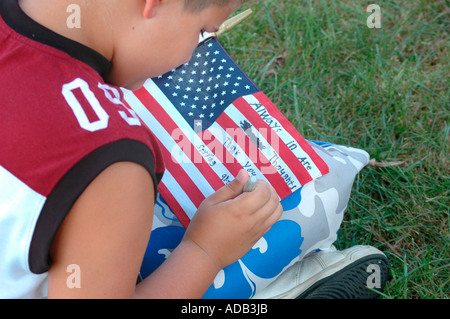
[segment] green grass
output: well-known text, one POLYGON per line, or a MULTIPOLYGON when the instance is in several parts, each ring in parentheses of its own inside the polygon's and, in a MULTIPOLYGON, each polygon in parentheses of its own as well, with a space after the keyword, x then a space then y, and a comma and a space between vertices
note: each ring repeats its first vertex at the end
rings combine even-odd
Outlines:
POLYGON ((449 32, 450 9, 444 0, 400 0, 370 1, 332 0, 257 0, 244 8, 250 7, 255 10, 254 15, 232 32, 222 37, 221 41, 240 66, 284 113, 306 138, 359 147, 368 151, 378 162, 402 161, 402 165, 382 167, 368 166, 357 177, 337 244, 340 249, 357 244, 368 244, 383 250, 390 260, 392 277, 382 298, 446 298, 450 297, 449 174, 449 54, 449 32), (382 15, 382 29, 369 29, 366 24, 366 8, 371 3, 380 4, 382 15))

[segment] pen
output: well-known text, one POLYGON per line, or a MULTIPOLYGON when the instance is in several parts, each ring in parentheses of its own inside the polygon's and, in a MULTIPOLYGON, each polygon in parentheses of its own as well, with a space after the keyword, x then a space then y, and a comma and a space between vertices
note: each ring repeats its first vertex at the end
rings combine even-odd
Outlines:
POLYGON ((244 187, 243 191, 246 192, 251 192, 251 191, 255 190, 257 182, 257 178, 253 176, 249 178, 244 187))

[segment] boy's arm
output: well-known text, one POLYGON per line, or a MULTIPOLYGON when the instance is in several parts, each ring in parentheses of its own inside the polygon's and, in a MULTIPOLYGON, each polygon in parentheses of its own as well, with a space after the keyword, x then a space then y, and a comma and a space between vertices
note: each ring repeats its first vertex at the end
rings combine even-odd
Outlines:
POLYGON ((278 198, 271 187, 261 182, 255 191, 243 194, 242 190, 248 177, 241 173, 238 178, 206 199, 201 206, 192 221, 181 244, 175 249, 171 255, 155 272, 136 287, 135 286, 137 276, 149 238, 153 215, 154 200, 152 179, 143 167, 132 163, 117 163, 108 168, 97 177, 80 197, 65 220, 56 237, 51 250, 53 264, 49 272, 49 298, 132 298, 200 298, 207 290, 219 270, 243 256, 279 217, 282 211, 278 198), (78 266, 79 274, 69 272, 67 267, 74 264, 78 266), (77 289, 74 283, 78 278, 81 287, 77 289))
POLYGON ((214 263, 204 251, 195 244, 184 239, 177 248, 172 253, 166 261, 148 277, 136 287, 135 298, 140 299, 186 299, 201 298, 212 283, 220 268, 214 263))
POLYGON ((62 224, 53 242, 51 250, 52 265, 49 271, 48 298, 131 298, 134 293, 137 277, 148 242, 153 218, 154 190, 152 178, 145 168, 137 164, 128 162, 120 162, 110 166, 95 178, 78 199, 62 224), (76 265, 76 268, 70 268, 69 265, 76 265))
POLYGON ((238 175, 236 179, 210 196, 202 203, 191 222, 182 241, 165 262, 139 285, 136 291, 136 298, 176 298, 180 299, 193 298, 201 298, 212 283, 219 270, 220 270, 241 258, 270 228, 281 216, 282 210, 278 197, 273 188, 266 183, 259 181, 255 190, 250 193, 243 193, 243 189, 248 177, 243 169, 238 175))

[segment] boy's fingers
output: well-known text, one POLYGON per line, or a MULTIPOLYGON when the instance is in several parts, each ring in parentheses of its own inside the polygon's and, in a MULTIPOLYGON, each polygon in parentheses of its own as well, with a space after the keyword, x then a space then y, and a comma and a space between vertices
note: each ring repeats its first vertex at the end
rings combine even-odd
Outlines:
POLYGON ((217 203, 226 201, 234 198, 242 194, 245 184, 248 180, 249 176, 245 169, 241 169, 235 179, 208 197, 208 200, 214 202, 212 203, 217 203))
POLYGON ((279 198, 277 194, 273 188, 269 186, 268 185, 267 193, 268 194, 262 197, 266 199, 264 203, 258 211, 260 211, 260 213, 269 217, 274 214, 274 213, 279 206, 281 206, 279 198))
POLYGON ((261 218, 261 220, 265 220, 268 216, 272 214, 276 208, 280 203, 279 198, 273 187, 263 181, 259 180, 255 190, 251 192, 243 194, 241 201, 242 208, 241 210, 242 212, 246 211, 251 212, 251 214, 258 218, 261 218))

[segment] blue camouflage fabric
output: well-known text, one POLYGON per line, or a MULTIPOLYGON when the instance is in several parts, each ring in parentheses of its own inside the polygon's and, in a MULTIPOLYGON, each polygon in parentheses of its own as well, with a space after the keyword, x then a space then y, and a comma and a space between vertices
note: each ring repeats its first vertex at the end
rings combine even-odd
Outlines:
MULTIPOLYGON (((225 298, 232 299, 236 298, 243 299, 251 298, 259 291, 263 289, 280 275, 282 271, 311 252, 323 249, 327 249, 335 242, 350 196, 355 177, 369 161, 369 154, 362 150, 345 146, 315 141, 307 141, 325 161, 329 167, 330 173, 313 180, 281 201, 284 211, 281 218, 248 253, 235 263, 220 271, 204 297, 214 299, 225 298)), ((141 275, 145 278, 161 265, 183 238, 185 229, 159 194, 155 206, 154 220, 152 232, 141 270, 141 275)))

